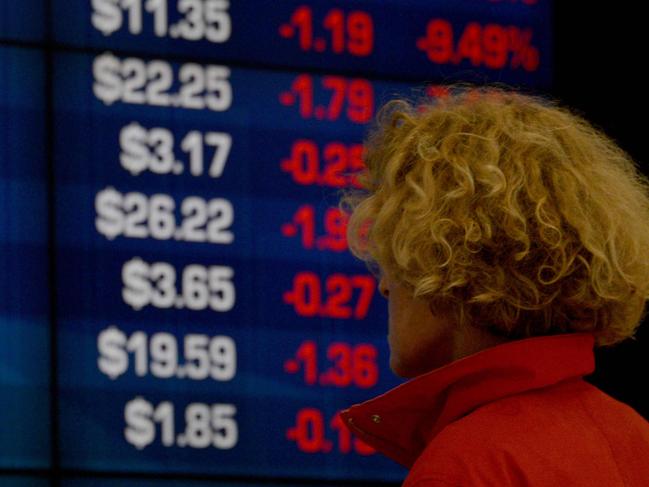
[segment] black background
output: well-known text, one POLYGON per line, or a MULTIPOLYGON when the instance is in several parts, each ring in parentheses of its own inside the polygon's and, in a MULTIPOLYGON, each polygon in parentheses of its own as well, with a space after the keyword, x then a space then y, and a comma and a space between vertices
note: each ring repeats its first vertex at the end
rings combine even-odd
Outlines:
MULTIPOLYGON (((554 5, 555 39, 555 82, 552 94, 564 104, 572 108, 610 136, 639 164, 644 174, 649 175, 649 161, 647 157, 647 148, 644 75, 647 41, 646 17, 641 13, 642 3, 578 2, 557 0, 554 5)), ((644 390, 645 376, 649 370, 649 330, 645 320, 636 334, 636 340, 628 340, 616 346, 596 349, 596 371, 587 380, 612 396, 628 404, 645 417, 649 419, 649 396, 644 390)))

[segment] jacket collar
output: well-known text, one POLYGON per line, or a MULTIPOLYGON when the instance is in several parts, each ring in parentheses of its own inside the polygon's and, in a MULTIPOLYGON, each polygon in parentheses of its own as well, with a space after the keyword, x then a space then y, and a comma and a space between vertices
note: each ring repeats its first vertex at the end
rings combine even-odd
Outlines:
POLYGON ((429 442, 447 425, 481 406, 504 397, 551 385, 567 379, 576 378, 592 373, 595 368, 593 348, 594 336, 590 333, 572 333, 529 338, 503 343, 458 360, 412 379, 375 398, 353 406, 340 413, 345 424, 366 443, 407 468, 411 467, 429 442))

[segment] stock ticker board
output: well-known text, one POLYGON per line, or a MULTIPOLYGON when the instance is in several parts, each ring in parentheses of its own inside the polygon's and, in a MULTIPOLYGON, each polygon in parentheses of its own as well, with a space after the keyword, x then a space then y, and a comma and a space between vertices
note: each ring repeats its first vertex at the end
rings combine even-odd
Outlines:
MULTIPOLYGON (((4 274, 0 280, 0 406, 10 418, 0 440, 0 469, 59 468, 89 472, 205 475, 254 480, 260 477, 295 478, 311 482, 331 480, 402 480, 406 471, 353 437, 337 417, 337 411, 385 392, 400 383, 388 368, 387 311, 372 274, 349 254, 345 235, 346 219, 336 206, 341 191, 357 185, 353 173, 362 168, 362 141, 380 106, 391 98, 420 91, 435 97, 449 81, 494 82, 544 89, 551 85, 551 4, 545 0, 243 1, 211 0, 121 0, 0 2, 0 241, 4 274)), ((99 480, 76 479, 62 485, 98 485, 99 480)))

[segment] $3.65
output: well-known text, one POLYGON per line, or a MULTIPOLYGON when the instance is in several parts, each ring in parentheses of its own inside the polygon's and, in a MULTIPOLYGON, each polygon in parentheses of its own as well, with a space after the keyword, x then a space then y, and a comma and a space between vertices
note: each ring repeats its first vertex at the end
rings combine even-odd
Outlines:
POLYGON ((232 280, 234 273, 233 268, 226 266, 206 266, 195 264, 191 264, 184 267, 181 274, 181 289, 176 288, 176 270, 171 264, 164 262, 155 262, 150 264, 136 257, 126 262, 122 269, 122 279, 123 283, 122 300, 137 311, 148 305, 163 309, 174 308, 178 309, 185 308, 192 310, 202 310, 209 309, 219 312, 225 312, 231 310, 235 304, 236 296, 235 286, 232 280))

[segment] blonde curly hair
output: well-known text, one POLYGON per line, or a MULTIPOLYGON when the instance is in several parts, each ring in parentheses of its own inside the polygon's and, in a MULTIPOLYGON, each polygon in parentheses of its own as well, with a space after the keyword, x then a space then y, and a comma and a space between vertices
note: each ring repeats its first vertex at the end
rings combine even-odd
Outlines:
POLYGON ((633 160, 607 136, 580 116, 550 100, 498 87, 453 87, 439 99, 411 102, 401 98, 384 104, 364 145, 365 170, 358 177, 362 190, 345 192, 340 208, 349 214, 348 241, 353 254, 371 264, 375 264, 390 277, 410 289, 413 296, 428 299, 432 309, 449 309, 460 327, 468 324, 511 339, 570 332, 593 332, 597 346, 609 346, 633 337, 644 315, 645 302, 649 297, 649 180, 638 171, 633 160))

